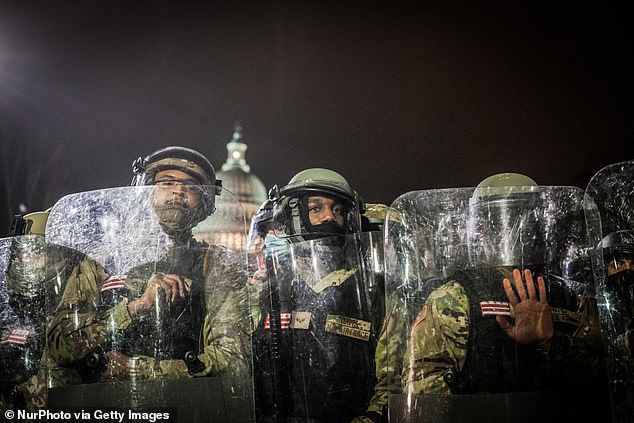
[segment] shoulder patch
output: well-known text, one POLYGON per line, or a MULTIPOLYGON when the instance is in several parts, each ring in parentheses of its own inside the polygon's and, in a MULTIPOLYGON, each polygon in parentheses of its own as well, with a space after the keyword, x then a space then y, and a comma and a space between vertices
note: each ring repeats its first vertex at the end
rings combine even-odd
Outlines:
POLYGON ((7 333, 1 343, 3 344, 24 345, 27 343, 30 332, 29 330, 21 329, 14 329, 7 333))
MULTIPOLYGON (((291 328, 290 327, 291 317, 291 313, 285 312, 281 312, 280 315, 280 327, 282 330, 291 328)), ((265 320, 264 325, 264 329, 268 329, 267 330, 271 329, 270 324, 270 314, 267 314, 265 320)))
POLYGON ((512 310, 511 306, 508 302, 492 301, 483 301, 479 303, 481 312, 483 317, 500 315, 512 317, 512 310))
POLYGON ((122 275, 115 275, 110 277, 101 283, 100 291, 105 291, 122 288, 126 286, 125 285, 127 280, 127 274, 122 275))

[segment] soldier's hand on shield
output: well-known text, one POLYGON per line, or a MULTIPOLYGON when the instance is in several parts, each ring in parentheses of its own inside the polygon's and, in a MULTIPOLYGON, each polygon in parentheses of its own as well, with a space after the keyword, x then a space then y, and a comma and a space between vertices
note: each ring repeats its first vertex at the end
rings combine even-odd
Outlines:
POLYGON ((100 382, 105 382, 125 380, 129 379, 130 375, 130 367, 131 357, 118 351, 109 351, 105 353, 106 367, 100 377, 100 382))
POLYGON ((541 276, 537 278, 538 293, 537 294, 530 269, 524 271, 525 284, 519 269, 513 269, 514 284, 517 296, 508 278, 503 280, 503 286, 512 308, 514 315, 514 322, 509 321, 505 316, 497 315, 496 319, 499 325, 510 338, 522 344, 540 343, 544 345, 548 345, 553 336, 554 332, 551 309, 548 303, 544 281, 541 276))
POLYGON ((162 290, 165 294, 165 301, 169 304, 183 298, 189 293, 190 289, 191 281, 176 274, 170 274, 158 273, 150 279, 142 295, 137 299, 128 304, 128 311, 133 318, 137 313, 154 308, 156 303, 160 301, 162 290))

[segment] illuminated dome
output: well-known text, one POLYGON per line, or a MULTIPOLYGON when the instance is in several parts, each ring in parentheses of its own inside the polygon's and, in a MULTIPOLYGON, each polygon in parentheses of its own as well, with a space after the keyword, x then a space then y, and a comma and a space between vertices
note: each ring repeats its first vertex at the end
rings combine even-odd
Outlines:
POLYGON ((223 181, 223 187, 233 193, 243 205, 249 219, 253 215, 248 213, 247 208, 249 204, 255 204, 255 212, 258 208, 267 198, 267 192, 265 187, 260 178, 250 172, 250 166, 246 163, 245 154, 247 147, 242 141, 242 129, 238 124, 234 129, 232 140, 226 145, 228 154, 227 160, 222 166, 221 170, 217 172, 217 178, 223 181))
MULTIPOLYGON (((209 243, 220 244, 232 249, 246 249, 246 233, 249 227, 250 220, 267 197, 267 191, 261 179, 250 172, 250 166, 246 163, 245 154, 247 146, 242 140, 242 127, 237 124, 234 128, 233 136, 226 146, 228 154, 226 161, 216 175, 217 179, 221 180, 223 188, 231 193, 235 198, 228 199, 227 195, 217 197, 218 212, 229 213, 239 216, 244 215, 245 221, 237 221, 231 228, 223 228, 222 232, 215 232, 213 239, 204 239, 209 243), (239 201, 239 205, 235 204, 235 199, 239 201)), ((202 226, 200 233, 204 232, 202 226)), ((200 239, 204 237, 196 236, 200 239)))

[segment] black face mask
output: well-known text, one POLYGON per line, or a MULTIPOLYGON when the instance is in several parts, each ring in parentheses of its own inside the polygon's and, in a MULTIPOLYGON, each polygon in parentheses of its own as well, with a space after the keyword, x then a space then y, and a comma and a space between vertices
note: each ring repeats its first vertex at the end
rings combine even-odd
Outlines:
POLYGON ((326 234, 331 234, 338 235, 345 234, 345 229, 343 226, 339 226, 336 222, 332 221, 333 222, 328 222, 317 225, 311 225, 313 233, 326 234))
POLYGON ((632 318, 634 314, 634 270, 624 270, 606 277, 605 282, 606 288, 611 297, 612 307, 616 312, 618 317, 615 323, 617 329, 617 333, 622 333, 627 329, 632 327, 632 318))
POLYGON ((619 292, 623 290, 628 290, 634 283, 634 270, 628 270, 623 270, 612 275, 606 277, 605 282, 606 287, 608 291, 613 292, 619 292))

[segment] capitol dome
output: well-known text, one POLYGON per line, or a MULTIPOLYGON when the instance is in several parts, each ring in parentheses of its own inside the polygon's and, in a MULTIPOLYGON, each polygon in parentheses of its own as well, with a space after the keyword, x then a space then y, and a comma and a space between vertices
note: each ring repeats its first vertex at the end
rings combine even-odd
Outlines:
POLYGON ((211 244, 219 244, 231 249, 242 250, 246 248, 247 233, 251 219, 261 205, 267 198, 267 191, 261 179, 250 171, 250 166, 246 163, 245 154, 247 146, 242 140, 242 128, 237 124, 234 129, 233 136, 226 146, 228 155, 226 161, 217 173, 216 178, 222 181, 223 193, 217 199, 218 213, 230 214, 233 216, 225 216, 234 222, 232 226, 223 228, 221 232, 214 232, 213 239, 205 239, 209 236, 202 237, 201 233, 208 233, 205 229, 205 222, 200 223, 198 231, 194 230, 194 236, 211 244))
MULTIPOLYGON (((217 172, 217 178, 223 181, 223 187, 233 193, 244 206, 255 204, 255 212, 267 197, 267 192, 265 187, 260 178, 250 172, 250 166, 246 163, 245 154, 247 146, 242 140, 241 126, 236 125, 234 131, 232 140, 226 145, 228 154, 227 160, 222 166, 221 170, 217 172)), ((250 219, 252 215, 246 216, 250 219)))

